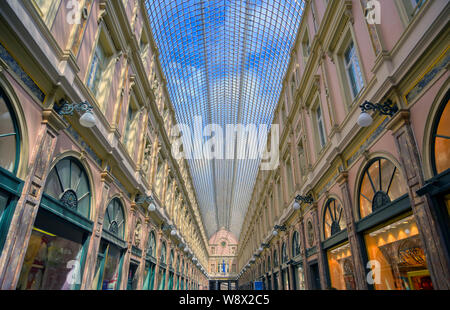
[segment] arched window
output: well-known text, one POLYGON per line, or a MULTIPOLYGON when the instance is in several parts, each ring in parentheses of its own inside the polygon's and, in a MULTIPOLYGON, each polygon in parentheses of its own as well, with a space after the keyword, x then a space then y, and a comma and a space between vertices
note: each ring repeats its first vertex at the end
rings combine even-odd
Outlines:
POLYGON ((325 206, 323 226, 325 240, 345 229, 344 218, 344 211, 341 204, 335 199, 332 198, 327 201, 325 206))
POLYGON ((296 231, 295 231, 292 238, 292 257, 295 257, 300 254, 300 248, 299 237, 299 233, 296 231))
POLYGON ((370 162, 364 171, 359 191, 359 205, 360 217, 363 218, 375 211, 397 199, 407 193, 407 188, 399 170, 392 162, 384 158, 379 157, 372 160, 370 162))
POLYGON ((278 255, 277 250, 274 250, 273 259, 274 268, 276 268, 278 265, 278 255))
POLYGON ((162 244, 160 258, 160 262, 165 263, 166 263, 166 245, 164 241, 162 244))
POLYGON ((450 107, 448 103, 450 95, 450 90, 444 99, 444 103, 440 109, 437 116, 435 125, 433 129, 432 140, 432 163, 435 174, 439 174, 445 171, 450 168, 450 107))
POLYGON ((156 240, 154 232, 152 231, 150 234, 147 247, 147 254, 155 258, 156 256, 156 240))
POLYGON ((282 248, 282 263, 286 263, 288 260, 287 250, 286 247, 286 243, 283 243, 282 248))
POLYGON ((173 250, 170 251, 169 266, 172 266, 174 258, 174 254, 173 250))
POLYGON ((91 192, 88 177, 82 165, 74 157, 66 157, 58 162, 51 171, 48 176, 44 190, 44 193, 54 198, 66 207, 81 214, 89 219, 91 198, 91 192))
POLYGON ((268 272, 272 269, 271 264, 271 258, 269 255, 267 259, 268 272))
POLYGON ((109 203, 105 213, 104 225, 104 229, 105 229, 112 234, 119 238, 124 239, 125 217, 122 203, 119 198, 114 198, 109 203))
POLYGON ((1 167, 15 174, 17 171, 20 155, 20 136, 16 118, 11 106, 10 101, 4 92, 0 87, 0 167, 1 167))

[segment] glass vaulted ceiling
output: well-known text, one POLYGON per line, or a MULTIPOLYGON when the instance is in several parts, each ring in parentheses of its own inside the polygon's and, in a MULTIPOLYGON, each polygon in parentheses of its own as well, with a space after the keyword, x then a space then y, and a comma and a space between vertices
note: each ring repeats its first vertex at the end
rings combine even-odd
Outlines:
MULTIPOLYGON (((294 41, 304 8, 304 0, 175 0, 157 1, 147 0, 146 5, 153 34, 160 53, 160 61, 167 80, 167 88, 179 123, 188 125, 194 130, 194 117, 201 116, 204 126, 208 124, 219 124, 225 132, 226 124, 271 124, 273 115, 282 87, 282 80, 288 65, 291 47, 294 41)), ((258 170, 259 160, 251 159, 187 159, 190 169, 206 231, 209 237, 223 226, 238 237, 251 196, 258 170)), ((191 141, 191 143, 201 143, 211 137, 203 137, 202 141, 191 141)))

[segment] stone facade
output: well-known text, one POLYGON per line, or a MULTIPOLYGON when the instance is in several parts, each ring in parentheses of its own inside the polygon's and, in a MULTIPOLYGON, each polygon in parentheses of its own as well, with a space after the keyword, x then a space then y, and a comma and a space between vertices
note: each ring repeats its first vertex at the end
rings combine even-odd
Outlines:
MULTIPOLYGON (((1 191, 7 193, 9 218, 1 223, 0 289, 47 288, 36 276, 39 253, 28 271, 28 263, 37 234, 45 240, 63 236, 66 244, 76 240, 70 234, 82 234, 79 280, 72 288, 85 289, 110 288, 131 289, 206 289, 208 285, 205 269, 208 263, 208 248, 187 163, 172 157, 170 128, 176 121, 158 58, 158 53, 152 37, 144 0, 113 1, 95 0, 79 0, 79 11, 73 11, 68 0, 30 1, 14 1, 3 1, 0 5, 1 44, 0 81, 2 96, 16 121, 18 136, 16 167, 11 172, 2 168, 1 191), (56 197, 51 197, 48 177, 63 160, 69 161, 87 176, 89 208, 87 216, 71 211, 56 197), (71 104, 86 101, 93 107, 96 124, 92 129, 81 126, 79 120, 82 112, 64 116, 56 113, 62 98, 71 104), (107 270, 114 248, 119 249, 120 259, 112 282, 106 286, 98 276, 107 270), (122 221, 117 221, 109 215, 112 200, 121 206, 122 221), (50 227, 43 218, 48 217, 64 223, 62 228, 50 227), (155 235, 156 254, 149 253, 149 235, 155 235), (148 211, 149 202, 140 198, 152 196, 157 210, 148 211), (8 181, 17 182, 18 191, 12 191, 8 181), (148 275, 152 265, 153 279, 148 275)), ((71 193, 78 189, 71 183, 71 193)), ((76 197, 79 205, 84 197, 76 197)))
MULTIPOLYGON (((450 268, 448 234, 448 178, 449 149, 434 143, 436 126, 449 121, 443 110, 447 107, 449 86, 448 61, 448 16, 449 6, 447 1, 426 1, 412 12, 405 1, 380 1, 381 24, 369 24, 366 18, 366 1, 353 0, 339 1, 309 0, 306 6, 273 122, 280 125, 280 159, 285 159, 275 171, 259 171, 253 195, 239 239, 239 283, 242 288, 251 288, 253 281, 263 281, 266 288, 293 289, 403 289, 426 288, 430 280, 434 289, 450 289, 450 268), (379 203, 374 198, 364 199, 368 176, 379 166, 393 168, 392 180, 399 180, 402 196, 379 203), (391 117, 370 110, 373 122, 368 128, 356 124, 361 112, 360 105, 365 102, 386 103, 389 99, 399 110, 391 117), (389 239, 381 246, 383 232, 397 231, 399 224, 418 226, 413 237, 395 237, 397 241, 389 239), (285 243, 288 250, 287 263, 273 266, 274 251, 281 261, 280 249, 285 243), (298 210, 293 208, 296 195, 312 195, 314 203, 301 203, 298 210), (381 273, 381 281, 390 285, 379 284, 376 277, 376 263, 390 270, 393 274, 381 273), (334 211, 327 213, 334 204, 341 206, 339 220, 331 221, 334 211), (300 252, 293 254, 293 233, 298 233, 300 252), (438 172, 433 166, 438 155, 445 167, 438 172), (334 233, 329 234, 328 224, 339 225, 334 233), (364 205, 371 205, 370 214, 364 214, 364 205), (414 262, 410 260, 413 252, 417 254, 414 262), (281 187, 275 186, 281 177, 281 187), (272 234, 277 224, 278 234, 272 234), (424 281, 421 287, 417 281, 424 281)), ((392 196, 387 188, 378 190, 379 199, 386 192, 392 196)), ((374 193, 379 184, 372 184, 374 193)), ((379 168, 380 176, 386 169, 379 168)))

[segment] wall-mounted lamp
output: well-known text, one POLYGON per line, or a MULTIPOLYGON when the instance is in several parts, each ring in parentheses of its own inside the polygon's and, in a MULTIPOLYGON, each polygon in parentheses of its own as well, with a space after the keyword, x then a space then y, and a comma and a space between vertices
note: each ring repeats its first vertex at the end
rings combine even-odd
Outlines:
POLYGON ((153 212, 156 210, 156 206, 154 202, 154 200, 152 196, 142 195, 138 195, 135 200, 136 204, 141 205, 143 205, 146 201, 149 205, 148 206, 148 210, 149 212, 153 212))
POLYGON ((300 207, 300 203, 304 203, 311 204, 315 201, 314 200, 311 194, 309 194, 305 196, 299 195, 298 194, 295 198, 294 206, 293 204, 294 209, 298 210, 300 207))
POLYGON ((96 126, 96 118, 92 112, 93 106, 86 101, 79 103, 70 103, 64 99, 59 100, 59 104, 54 106, 55 111, 60 115, 73 115, 73 111, 76 110, 79 114, 83 113, 79 120, 80 124, 85 127, 90 128, 96 126))
POLYGON ((285 225, 275 225, 274 227, 274 231, 273 229, 272 233, 274 236, 278 235, 278 230, 282 231, 286 231, 286 229, 285 225))
POLYGON ((372 110, 377 111, 381 114, 383 115, 387 115, 392 117, 398 110, 397 106, 393 104, 391 100, 387 100, 386 102, 382 104, 378 103, 372 103, 368 101, 365 101, 361 106, 360 104, 361 112, 357 122, 359 126, 363 127, 367 127, 371 125, 373 121, 373 118, 365 111, 372 110))

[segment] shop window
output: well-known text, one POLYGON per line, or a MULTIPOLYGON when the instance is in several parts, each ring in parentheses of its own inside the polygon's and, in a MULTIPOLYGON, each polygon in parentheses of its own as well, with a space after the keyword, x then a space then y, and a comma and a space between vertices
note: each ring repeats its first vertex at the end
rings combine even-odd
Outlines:
POLYGON ((296 230, 293 235, 292 242, 292 256, 295 257, 298 255, 300 255, 300 249, 299 234, 296 230))
POLYGON ((378 290, 429 290, 434 288, 428 271, 426 258, 414 217, 412 215, 386 224, 366 233, 364 237, 367 249, 368 259, 374 261, 378 262, 379 277, 374 277, 374 287, 378 290))
POLYGON ((139 278, 137 270, 138 270, 138 264, 132 263, 130 263, 129 270, 127 286, 127 290, 136 290, 137 288, 139 278))
POLYGON ((364 171, 359 193, 359 201, 360 217, 363 218, 394 201, 407 193, 407 187, 405 182, 396 166, 390 161, 384 158, 374 158, 364 171))
POLYGON ((434 169, 436 174, 440 174, 450 168, 450 107, 446 101, 438 114, 437 122, 433 134, 433 140, 434 144, 432 157, 434 169))
POLYGON ((104 221, 103 225, 103 229, 108 231, 108 232, 121 239, 125 238, 124 237, 125 221, 125 217, 123 207, 121 202, 118 198, 114 198, 109 203, 105 213, 104 221))
POLYGON ((96 273, 94 279, 94 283, 98 283, 97 289, 106 290, 115 290, 119 288, 120 275, 120 271, 122 263, 122 252, 120 248, 103 240, 102 239, 98 256, 96 273))
POLYGON ((156 257, 156 241, 155 236, 153 230, 150 234, 147 244, 147 255, 148 255, 154 258, 156 257))
POLYGON ((344 211, 341 204, 335 199, 329 199, 326 203, 325 207, 323 227, 325 240, 338 233, 344 229, 345 229, 344 218, 344 211))
POLYGON ((330 278, 331 286, 332 288, 340 290, 356 290, 356 284, 354 274, 354 269, 350 247, 349 243, 345 243, 327 251, 327 255, 330 278))
POLYGON ((294 271, 295 269, 294 274, 296 278, 296 289, 299 290, 304 290, 306 289, 304 273, 303 267, 300 265, 296 265, 294 271))
POLYGON ((15 174, 17 170, 19 160, 20 150, 20 138, 16 118, 14 114, 9 100, 5 93, 0 88, 0 167, 10 172, 15 174))
POLYGON ((84 169, 78 161, 70 156, 61 160, 56 164, 48 175, 44 191, 45 194, 52 197, 60 202, 65 207, 82 215, 88 219, 90 215, 91 194, 89 182, 87 174, 84 169))
POLYGON ((85 248, 88 234, 63 220, 52 213, 44 210, 40 208, 36 217, 27 248, 17 286, 17 290, 68 290, 79 289, 81 283, 83 262, 84 262, 83 252, 85 248))
POLYGON ((153 290, 154 288, 155 269, 155 265, 152 263, 147 263, 147 265, 144 283, 143 288, 145 290, 153 290))

